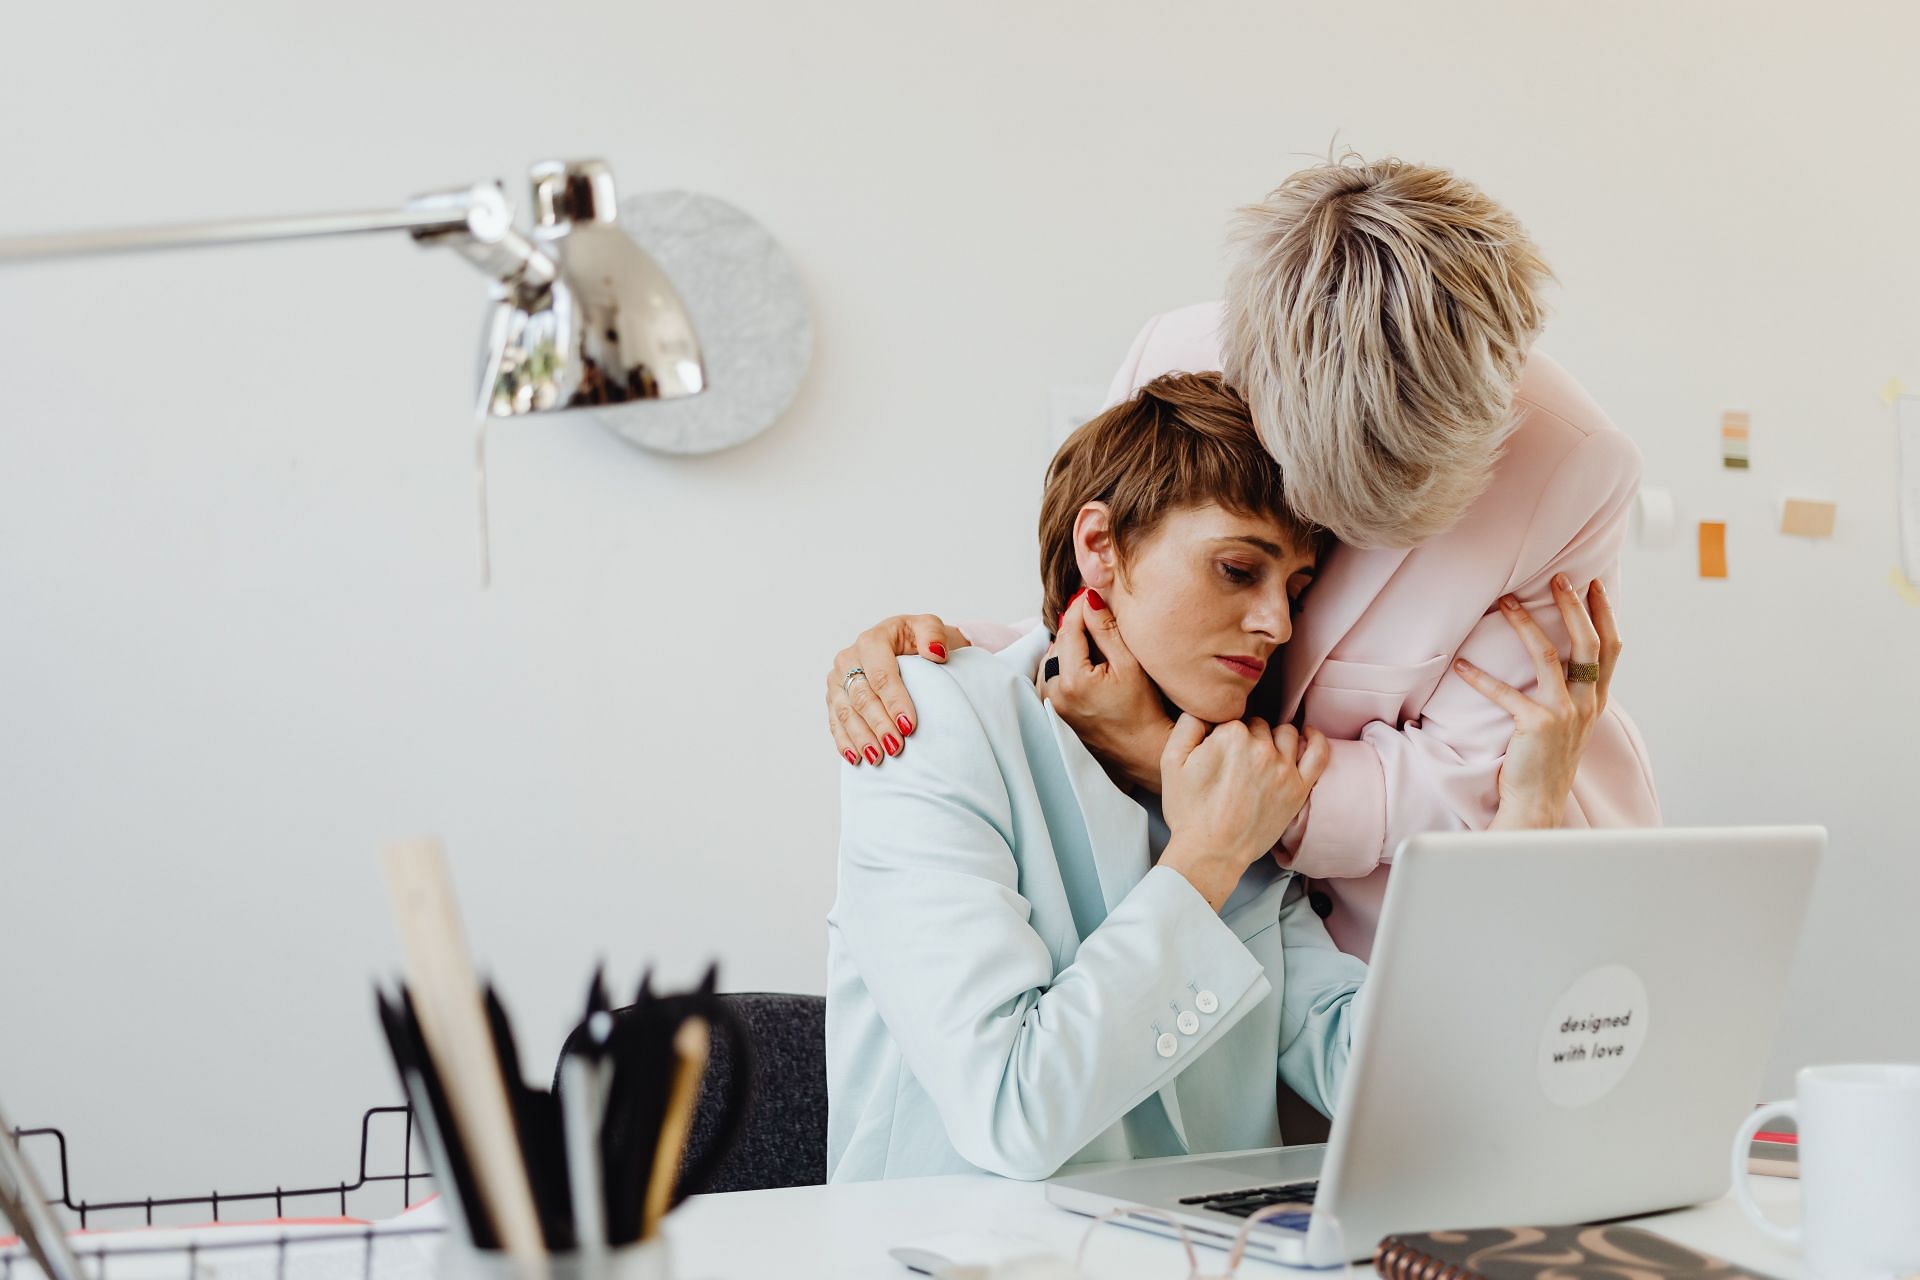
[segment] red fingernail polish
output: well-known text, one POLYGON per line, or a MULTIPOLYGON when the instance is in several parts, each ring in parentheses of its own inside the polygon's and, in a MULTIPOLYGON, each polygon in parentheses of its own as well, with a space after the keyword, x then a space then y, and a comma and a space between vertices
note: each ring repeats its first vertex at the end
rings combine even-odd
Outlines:
POLYGON ((890 734, 883 737, 882 742, 888 755, 897 755, 901 749, 900 741, 890 734))
POLYGON ((913 729, 913 723, 903 714, 896 717, 896 724, 900 729, 903 737, 912 735, 913 729))
POLYGON ((870 765, 878 766, 881 761, 881 755, 878 749, 869 744, 864 750, 864 755, 870 765))
POLYGON ((849 749, 843 753, 850 766, 857 766, 859 762, 859 757, 855 752, 849 749))
POLYGON ((1095 611, 1104 611, 1106 607, 1104 600, 1097 591, 1091 588, 1086 588, 1089 606, 1095 611))
POLYGON ((947 656, 947 651, 944 645, 938 642, 929 643, 929 651, 938 659, 945 660, 947 656))
POLYGON ((1084 586, 1074 592, 1068 599, 1059 616, 1056 626, 1056 633, 1063 624, 1066 612, 1070 611, 1074 602, 1084 595, 1088 594, 1090 589, 1084 586))

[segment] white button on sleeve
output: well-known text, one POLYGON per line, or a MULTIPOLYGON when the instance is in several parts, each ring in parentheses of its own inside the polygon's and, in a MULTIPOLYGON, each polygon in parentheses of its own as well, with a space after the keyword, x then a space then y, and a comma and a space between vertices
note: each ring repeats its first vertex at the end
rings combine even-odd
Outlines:
POLYGON ((1196 994, 1195 1005, 1200 1013, 1210 1015, 1218 1011, 1219 1003, 1217 996, 1211 990, 1201 990, 1196 994))
POLYGON ((1180 1012, 1176 1019, 1176 1026, 1181 1034, 1191 1036, 1196 1035, 1201 1025, 1198 1016, 1191 1010, 1180 1012))
POLYGON ((1157 1039, 1155 1047, 1158 1054, 1164 1058, 1172 1058, 1178 1051, 1178 1041, 1172 1033, 1162 1033, 1157 1039))

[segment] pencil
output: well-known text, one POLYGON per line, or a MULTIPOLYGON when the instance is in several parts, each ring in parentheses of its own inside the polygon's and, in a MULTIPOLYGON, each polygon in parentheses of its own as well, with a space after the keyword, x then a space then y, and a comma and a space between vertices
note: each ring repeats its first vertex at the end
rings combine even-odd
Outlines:
POLYGON ((689 1018, 676 1033, 673 1042, 676 1064, 646 1193, 641 1239, 653 1237, 671 1204, 692 1123, 701 1083, 710 1056, 711 1034, 706 1020, 697 1016, 689 1018))
POLYGON ((457 1143, 468 1153, 479 1196, 506 1252, 524 1263, 539 1265, 546 1254, 542 1230, 509 1101, 506 1084, 462 930, 444 853, 436 840, 412 840, 386 849, 386 870, 396 918, 403 939, 409 983, 417 1008, 421 1040, 444 1088, 457 1143))

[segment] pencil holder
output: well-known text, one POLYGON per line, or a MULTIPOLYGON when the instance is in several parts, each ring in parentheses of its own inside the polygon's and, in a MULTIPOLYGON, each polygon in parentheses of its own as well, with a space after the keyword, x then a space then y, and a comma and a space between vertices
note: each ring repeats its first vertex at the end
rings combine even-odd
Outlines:
POLYGON ((476 1249, 450 1232, 440 1254, 436 1271, 439 1280, 673 1280, 672 1258, 664 1234, 638 1243, 600 1251, 579 1251, 546 1255, 536 1263, 525 1264, 503 1252, 476 1249))

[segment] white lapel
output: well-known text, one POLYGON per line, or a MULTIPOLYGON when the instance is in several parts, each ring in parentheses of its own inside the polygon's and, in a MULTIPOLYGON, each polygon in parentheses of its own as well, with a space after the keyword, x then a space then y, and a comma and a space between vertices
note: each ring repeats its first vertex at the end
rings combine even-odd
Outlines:
MULTIPOLYGON (((1111 912, 1149 871, 1148 821, 1146 811, 1115 785, 1102 766, 1048 703, 1046 708, 1084 824, 1106 910, 1111 912)), ((1157 1092, 1169 1122, 1183 1149, 1189 1146, 1176 1091, 1177 1077, 1157 1092)))
POLYGON ((1022 673, 1031 681, 1036 678, 1046 650, 1052 641, 1044 626, 1036 626, 1006 647, 991 655, 998 660, 1006 663, 1022 673))
POLYGON ((1335 645, 1353 628, 1407 557, 1412 548, 1365 550, 1338 545, 1330 554, 1307 597, 1293 634, 1283 653, 1284 719, 1291 721, 1298 714, 1306 689, 1335 645))
MULTIPOLYGON (((1146 810, 1116 786, 1104 768, 1048 702, 1045 709, 1086 830, 1106 912, 1111 912, 1149 870, 1146 810)), ((1040 625, 995 655, 1032 680, 1037 675, 1044 655, 1053 640, 1044 627, 1040 625)))
POLYGON ((1149 871, 1147 812, 1114 784, 1106 771, 1049 703, 1046 709, 1087 834, 1106 911, 1110 913, 1149 871))

